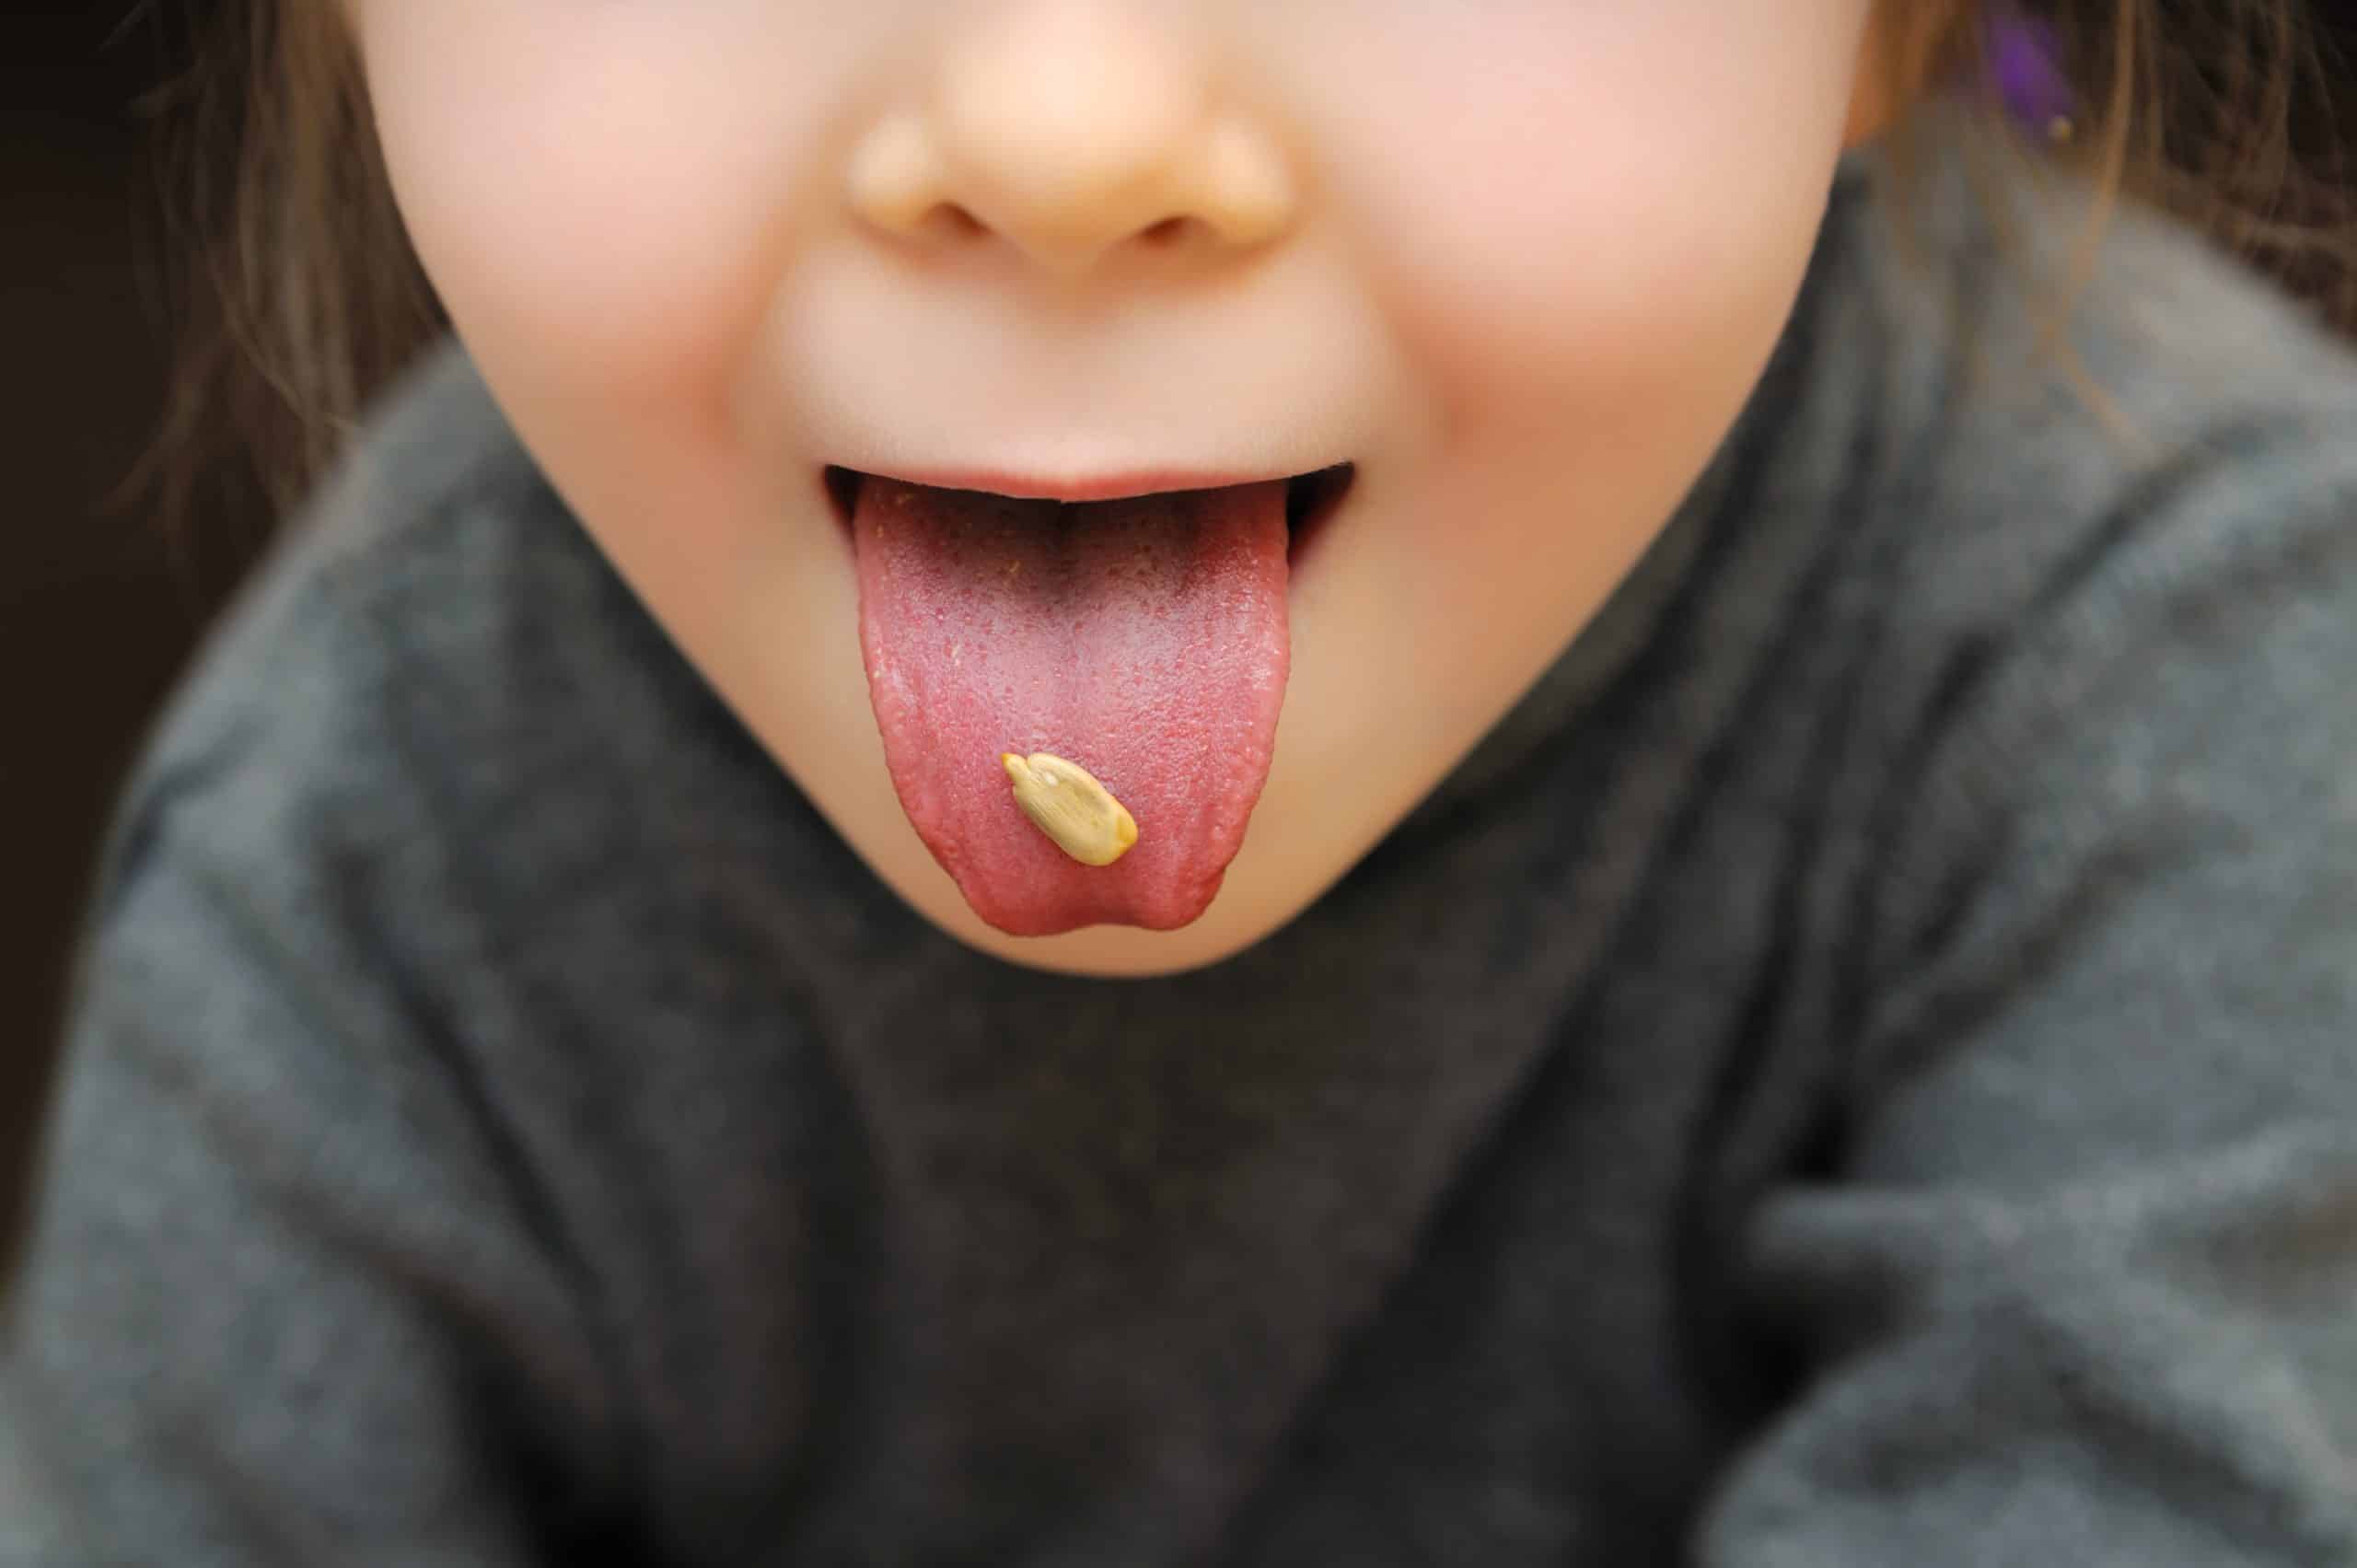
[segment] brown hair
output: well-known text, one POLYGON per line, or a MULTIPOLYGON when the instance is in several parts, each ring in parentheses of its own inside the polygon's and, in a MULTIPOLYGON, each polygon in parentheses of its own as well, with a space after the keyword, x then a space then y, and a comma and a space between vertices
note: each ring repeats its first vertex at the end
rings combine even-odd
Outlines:
MULTIPOLYGON (((169 109, 183 157, 168 176, 187 316, 180 369, 158 435, 133 485, 154 490, 168 520, 187 511, 192 485, 224 459, 241 463, 275 513, 283 513, 319 477, 371 395, 447 325, 393 209, 360 74, 337 6, 321 0, 224 0, 196 46, 195 65, 169 109)), ((2337 325, 2357 330, 2357 227, 2351 225, 2353 182, 2336 134, 2349 84, 2333 39, 2305 0, 2053 0, 2015 12, 2051 27, 2078 107, 2069 140, 2036 155, 2090 172, 2100 193, 2096 221, 2122 193, 2177 214, 2317 303, 2337 325)), ((2014 0, 1884 0, 1875 35, 1895 150, 1904 171, 1912 108, 1945 85, 1995 100, 1986 49, 1993 7, 2014 0)), ((2065 300, 2083 278, 2096 236, 2091 228, 2065 300)))

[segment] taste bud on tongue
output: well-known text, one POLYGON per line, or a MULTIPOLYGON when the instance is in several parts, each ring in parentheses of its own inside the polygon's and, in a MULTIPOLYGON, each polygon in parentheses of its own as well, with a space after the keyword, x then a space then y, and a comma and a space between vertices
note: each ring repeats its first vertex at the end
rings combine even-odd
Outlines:
POLYGON ((1012 935, 1047 935, 1103 923, 1170 930, 1197 919, 1215 897, 1265 782, 1288 672, 1286 483, 1281 480, 1075 505, 931 488, 873 476, 863 479, 853 517, 863 656, 888 768, 907 819, 980 918, 1012 935), (1012 759, 1031 767, 1073 759, 1114 810, 1132 819, 1133 843, 1101 865, 1082 864, 1028 816, 1012 759))

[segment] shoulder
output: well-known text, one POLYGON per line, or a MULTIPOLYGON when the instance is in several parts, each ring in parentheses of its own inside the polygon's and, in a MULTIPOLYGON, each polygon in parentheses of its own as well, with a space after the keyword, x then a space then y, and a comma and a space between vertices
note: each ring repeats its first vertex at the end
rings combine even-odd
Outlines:
POLYGON ((2316 314, 2177 219, 2126 200, 2106 207, 2084 183, 2007 163, 1993 133, 1955 111, 1937 119, 1921 161, 1905 174, 1887 153, 1855 158, 1843 173, 1853 193, 1839 223, 1854 287, 1834 310, 1870 352, 1853 356, 1859 412, 1874 432, 1863 442, 1884 515, 1946 580, 2023 589, 2164 529, 2295 528, 2299 518, 2343 505, 2357 468, 2357 346, 2329 331, 2316 314))
POLYGON ((314 920, 330 904, 354 922, 421 933, 514 917, 516 900, 553 890, 621 901, 634 885, 616 861, 626 843, 657 854, 656 834, 630 827, 664 811, 646 803, 760 797, 772 821, 795 821, 786 786, 632 597, 517 442, 462 351, 451 344, 435 353, 380 402, 352 449, 220 621, 148 739, 115 815, 90 917, 99 924, 126 887, 161 865, 201 860, 256 901, 314 920))
POLYGON ((2024 886, 2117 889, 2134 866, 2184 868, 2199 860, 2286 898, 2312 895, 2348 865, 2346 784, 2357 758, 2344 681, 2357 652, 2357 352, 2301 305, 2185 226, 2131 204, 2107 215, 2081 276, 2073 271, 2097 213, 2084 187, 1993 179, 1950 150, 1929 160, 1904 212, 1895 170, 1878 158, 1853 162, 1834 249, 1848 293, 1822 307, 1824 338, 1844 345, 1818 378, 1837 434, 1794 460, 1817 462, 1841 610, 1824 634, 1846 640, 1846 740, 1877 784, 1876 853, 1893 889, 1919 892, 1924 930, 1961 917, 1965 889, 2024 886), (2062 355, 2043 352, 2053 291, 2073 289, 2062 355))
POLYGON ((1874 640, 1877 694, 1897 711, 1956 695, 1962 664, 1997 668, 2105 656, 2183 633, 2188 606, 2286 594, 2357 611, 2348 563, 2357 542, 2357 350, 2297 302, 2177 220, 2127 203, 2105 214, 2084 185, 2007 172, 1993 138, 1956 114, 1940 122, 1906 175, 1881 149, 1845 164, 1813 289, 1787 347, 1801 411, 1772 460, 1780 494, 1806 498, 1852 616, 1844 624, 1874 640))
POLYGON ((284 524, 274 547, 213 625, 146 742, 121 803, 102 876, 102 903, 144 856, 167 820, 184 827, 217 857, 272 864, 305 829, 357 830, 393 809, 412 749, 403 710, 424 697, 513 596, 512 586, 463 571, 458 563, 503 546, 513 557, 524 536, 555 537, 539 511, 529 477, 463 354, 445 347, 395 384, 313 499, 284 524))

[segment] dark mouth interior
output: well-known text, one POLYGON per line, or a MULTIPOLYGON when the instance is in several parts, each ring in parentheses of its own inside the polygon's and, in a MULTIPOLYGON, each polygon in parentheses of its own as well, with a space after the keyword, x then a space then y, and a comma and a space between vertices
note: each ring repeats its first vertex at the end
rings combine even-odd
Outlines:
MULTIPOLYGON (((1294 477, 1287 483, 1287 522, 1297 547, 1303 535, 1330 516, 1351 487, 1355 474, 1354 464, 1347 462, 1294 477)), ((865 476, 857 471, 829 464, 823 471, 824 482, 839 517, 848 526, 855 513, 859 488, 865 476)))
POLYGON ((823 471, 824 483, 839 518, 848 526, 855 513, 858 494, 865 476, 856 471, 834 465, 827 465, 823 471))
POLYGON ((1354 464, 1347 462, 1296 477, 1289 482, 1287 496, 1287 522, 1297 547, 1304 534, 1330 517, 1351 487, 1355 476, 1354 464))

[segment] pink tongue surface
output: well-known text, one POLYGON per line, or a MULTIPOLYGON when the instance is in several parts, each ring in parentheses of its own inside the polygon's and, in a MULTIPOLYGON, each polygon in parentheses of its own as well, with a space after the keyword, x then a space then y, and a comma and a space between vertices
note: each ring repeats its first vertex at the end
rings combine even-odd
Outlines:
POLYGON ((1046 935, 1105 922, 1167 931, 1197 919, 1216 893, 1265 781, 1288 673, 1286 484, 1281 481, 1086 504, 1016 500, 866 477, 853 516, 863 654, 888 768, 905 814, 981 919, 1013 935, 1046 935), (1139 842, 1109 867, 1073 861, 1016 807, 1000 755, 1038 751, 1066 758, 1092 772, 1136 819, 1139 842))

